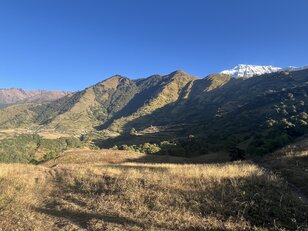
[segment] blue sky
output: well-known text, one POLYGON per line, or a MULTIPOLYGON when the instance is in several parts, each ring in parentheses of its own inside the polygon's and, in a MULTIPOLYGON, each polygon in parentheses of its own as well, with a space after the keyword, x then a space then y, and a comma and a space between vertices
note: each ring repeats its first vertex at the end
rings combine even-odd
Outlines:
POLYGON ((80 90, 115 74, 119 74, 132 78, 146 77, 152 74, 166 74, 178 69, 183 70, 193 75, 200 77, 232 67, 239 63, 284 66, 301 66, 308 63, 308 0, 154 0, 13 0, 0 0, 0 88, 17 87, 28 89, 80 90))

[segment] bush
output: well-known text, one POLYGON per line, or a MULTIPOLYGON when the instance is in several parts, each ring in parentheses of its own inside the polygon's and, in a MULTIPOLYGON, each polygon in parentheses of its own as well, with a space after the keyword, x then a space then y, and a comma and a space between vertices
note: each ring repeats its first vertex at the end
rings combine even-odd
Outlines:
POLYGON ((136 136, 138 133, 136 129, 134 128, 132 128, 130 132, 131 137, 132 136, 136 136))
POLYGON ((43 160, 46 161, 53 159, 59 156, 60 153, 54 150, 50 151, 46 154, 44 155, 43 160))
POLYGON ((141 152, 143 152, 147 154, 155 154, 160 152, 161 150, 161 148, 156 144, 155 144, 146 143, 142 145, 141 148, 141 152))
POLYGON ((249 145, 247 149, 247 152, 252 155, 264 155, 274 151, 288 144, 292 141, 292 138, 284 131, 276 130, 274 130, 263 136, 261 135, 255 136, 252 141, 249 145))

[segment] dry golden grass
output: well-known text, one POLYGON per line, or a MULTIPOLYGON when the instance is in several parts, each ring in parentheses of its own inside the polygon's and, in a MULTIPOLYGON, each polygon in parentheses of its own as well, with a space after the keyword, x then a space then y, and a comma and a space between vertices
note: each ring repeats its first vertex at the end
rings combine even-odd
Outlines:
POLYGON ((65 138, 72 137, 72 135, 71 134, 63 133, 52 132, 46 131, 41 131, 43 132, 39 132, 38 135, 39 135, 43 138, 48 139, 52 139, 65 138))
POLYGON ((12 129, 0 129, 0 140, 7 138, 11 138, 17 135, 25 133, 25 129, 16 130, 12 129))
POLYGON ((48 218, 45 214, 40 214, 33 211, 33 208, 42 205, 44 199, 43 195, 49 195, 51 185, 47 181, 47 168, 32 165, 12 164, 0 164, 0 230, 39 230, 48 218))
POLYGON ((160 163, 164 157, 148 156, 141 154, 122 151, 105 150, 101 151, 83 150, 69 151, 56 160, 45 163, 44 166, 18 165, 0 165, 0 230, 67 230, 307 230, 307 207, 293 196, 281 179, 251 163, 246 162, 217 164, 182 164, 187 160, 180 158, 166 158, 167 164, 160 163))

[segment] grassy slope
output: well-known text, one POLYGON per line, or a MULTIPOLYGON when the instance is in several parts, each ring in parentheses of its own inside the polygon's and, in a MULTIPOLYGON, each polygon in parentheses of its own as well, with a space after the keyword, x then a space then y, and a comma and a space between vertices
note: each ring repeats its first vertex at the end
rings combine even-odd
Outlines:
POLYGON ((300 194, 304 194, 306 198, 302 198, 308 202, 308 183, 307 185, 308 179, 308 137, 306 137, 297 142, 282 149, 268 156, 261 162, 264 166, 273 170, 279 175, 285 178, 291 186, 296 191, 300 194))
POLYGON ((64 155, 41 166, 23 165, 13 164, 9 165, 1 164, 0 169, 0 227, 5 230, 73 230, 205 230, 304 230, 308 228, 306 219, 308 208, 291 194, 284 182, 276 176, 249 162, 217 164, 185 164, 186 159, 173 157, 149 156, 132 152, 104 150, 100 151, 82 150, 69 151, 64 155), (164 164, 160 162, 169 162, 164 164))
POLYGON ((33 107, 33 104, 24 104, 20 105, 15 105, 2 109, 0 115, 0 127, 3 128, 8 128, 23 127, 28 128, 32 125, 33 127, 33 121, 34 113, 29 109, 33 107))
POLYGON ((91 107, 95 107, 99 105, 95 99, 95 95, 93 89, 89 88, 90 89, 86 89, 83 95, 69 110, 64 113, 59 115, 53 120, 48 124, 48 128, 53 128, 63 130, 73 130, 77 131, 85 129, 88 127, 92 127, 92 119, 89 114, 90 109, 91 107))
POLYGON ((134 82, 118 75, 108 79, 84 90, 62 98, 51 103, 39 104, 33 104, 17 105, 6 108, 0 111, 0 124, 1 128, 16 128, 29 127, 47 129, 54 129, 58 131, 81 133, 85 131, 92 130, 94 127, 102 124, 114 114, 128 103, 138 90, 134 82))

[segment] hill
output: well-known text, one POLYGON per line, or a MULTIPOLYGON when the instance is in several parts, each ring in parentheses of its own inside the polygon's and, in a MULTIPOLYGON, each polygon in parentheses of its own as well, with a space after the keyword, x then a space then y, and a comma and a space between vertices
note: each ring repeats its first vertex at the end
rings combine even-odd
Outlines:
POLYGON ((144 79, 133 80, 117 75, 105 80, 82 91, 71 94, 49 103, 19 105, 10 107, 0 110, 0 128, 17 128, 44 129, 76 134, 84 134, 83 138, 94 141, 100 147, 111 147, 116 144, 136 144, 148 142, 157 142, 184 139, 188 137, 197 137, 199 143, 207 147, 204 152, 225 148, 231 142, 253 154, 260 154, 270 152, 290 142, 294 139, 307 133, 308 118, 307 113, 308 99, 307 95, 308 81, 308 69, 296 71, 283 71, 266 74, 246 79, 240 78, 234 78, 224 74, 216 74, 208 76, 202 79, 198 79, 182 71, 176 71, 166 76, 154 75, 144 79))
POLYGON ((84 149, 68 151, 56 159, 37 166, 16 164, 0 164, 0 227, 5 230, 159 230, 304 230, 308 229, 307 218, 307 206, 293 194, 284 180, 270 172, 250 162, 211 164, 191 164, 191 159, 177 157, 159 156, 123 151, 102 150, 98 151, 84 149))
POLYGON ((149 114, 158 108, 162 107, 171 102, 174 102, 179 96, 181 90, 185 84, 194 78, 183 72, 178 71, 166 76, 160 76, 156 75, 145 79, 134 81, 122 76, 114 76, 84 90, 62 98, 53 102, 37 105, 37 104, 8 107, 0 112, 0 126, 4 128, 11 127, 25 127, 32 126, 41 127, 63 131, 71 131, 76 133, 80 133, 102 127, 118 118, 127 117, 125 120, 129 121, 142 115, 149 114), (7 117, 8 113, 12 116, 7 117))

